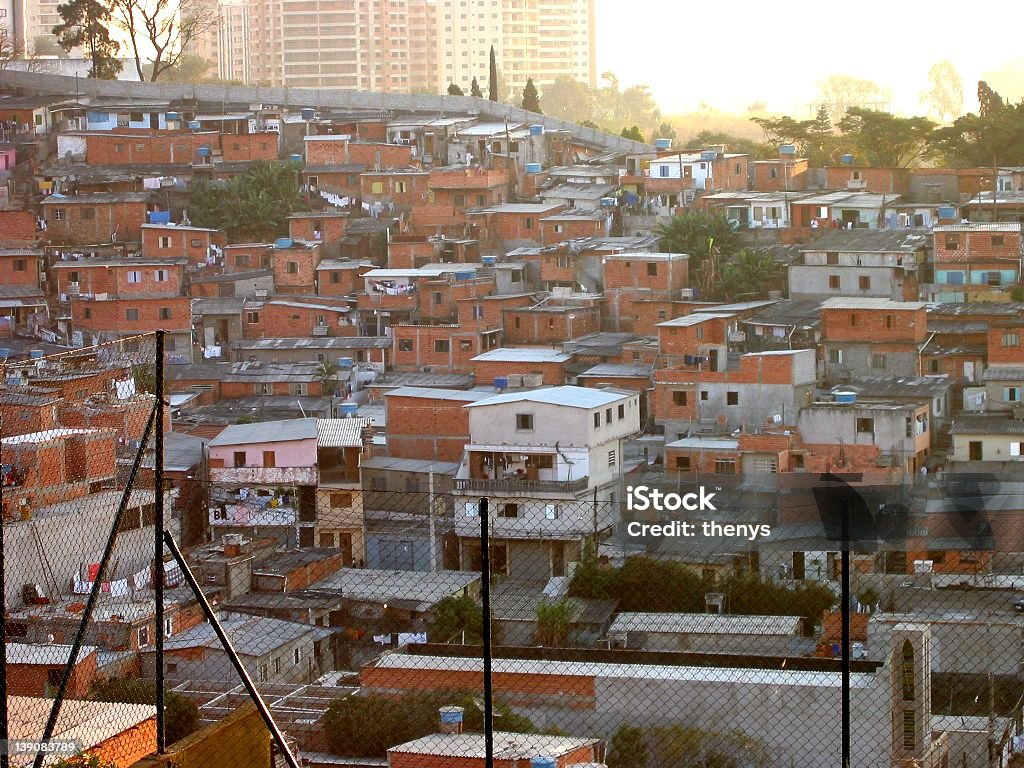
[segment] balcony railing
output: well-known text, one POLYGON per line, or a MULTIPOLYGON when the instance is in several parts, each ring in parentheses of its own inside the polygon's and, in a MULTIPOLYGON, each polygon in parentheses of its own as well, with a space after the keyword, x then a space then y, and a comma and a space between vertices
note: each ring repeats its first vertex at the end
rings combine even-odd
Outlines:
POLYGON ((554 493, 576 493, 588 489, 589 477, 583 477, 578 479, 562 481, 542 480, 529 480, 516 478, 496 479, 483 479, 471 478, 455 480, 455 490, 491 493, 529 493, 533 494, 554 493))

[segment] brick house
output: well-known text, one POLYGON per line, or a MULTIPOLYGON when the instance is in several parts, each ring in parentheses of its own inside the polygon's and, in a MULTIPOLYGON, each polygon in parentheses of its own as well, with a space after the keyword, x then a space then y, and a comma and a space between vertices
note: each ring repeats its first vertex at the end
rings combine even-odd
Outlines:
POLYGON ((246 134, 240 133, 221 135, 220 140, 220 145, 223 163, 244 163, 256 161, 273 161, 278 159, 280 152, 279 148, 280 136, 274 132, 258 132, 246 134))
POLYGON ((0 210, 0 233, 4 233, 0 237, 0 243, 8 245, 30 245, 36 241, 37 235, 36 217, 31 210, 10 209, 12 210, 0 210))
POLYGON ((245 244, 231 244, 224 247, 223 251, 224 265, 224 272, 248 272, 254 269, 262 270, 267 269, 275 269, 274 258, 275 250, 273 244, 259 243, 249 243, 245 244))
POLYGON ((556 203, 505 203, 468 211, 467 215, 477 237, 483 242, 491 240, 507 245, 540 243, 541 235, 540 220, 566 210, 564 205, 556 203))
POLYGON ((141 228, 141 255, 148 258, 185 258, 189 264, 205 265, 209 256, 223 249, 227 244, 226 233, 222 230, 182 225, 143 224, 141 228))
POLYGON ((610 231, 610 216, 599 210, 573 209, 540 218, 540 241, 542 245, 551 245, 570 240, 591 237, 607 236, 610 231))
POLYGON ((356 335, 356 327, 351 324, 348 304, 311 296, 279 297, 265 301, 260 310, 260 322, 252 324, 247 317, 244 325, 243 338, 250 339, 269 337, 274 338, 283 338, 356 335))
POLYGON ((464 406, 491 396, 491 392, 453 390, 415 387, 399 387, 385 393, 385 400, 389 455, 398 458, 433 461, 460 462, 466 444, 470 441, 469 426, 469 412, 464 406))
POLYGON ((429 173, 415 168, 385 168, 387 169, 366 171, 360 177, 360 195, 364 203, 392 204, 406 208, 410 208, 427 201, 428 194, 429 173))
POLYGON ((58 156, 64 157, 68 151, 75 155, 84 154, 88 165, 188 165, 200 161, 199 149, 204 147, 210 150, 219 149, 221 136, 216 132, 171 132, 165 131, 150 133, 141 132, 123 133, 102 132, 63 133, 58 139, 58 156))
POLYGON ((87 335, 93 343, 162 330, 168 331, 165 340, 165 349, 169 359, 191 361, 192 344, 191 299, 186 296, 153 297, 142 295, 126 295, 118 298, 109 297, 71 298, 71 318, 74 329, 87 335))
POLYGON ((720 370, 725 367, 729 333, 736 331, 737 318, 734 313, 707 312, 690 314, 657 324, 659 351, 666 366, 691 368, 698 367, 713 371, 720 370))
POLYGON ((89 258, 69 261, 57 261, 50 267, 56 278, 56 290, 59 296, 72 300, 76 297, 83 299, 104 296, 108 299, 135 296, 147 298, 179 296, 183 293, 185 258, 154 258, 132 257, 121 259, 89 258))
POLYGON ((274 246, 271 259, 271 263, 275 278, 275 292, 279 294, 293 294, 312 295, 316 293, 316 268, 323 256, 320 242, 290 241, 290 245, 274 246))
POLYGON ((315 190, 326 192, 343 197, 356 198, 360 193, 360 174, 367 170, 367 165, 352 163, 336 163, 314 164, 307 163, 303 168, 302 172, 303 184, 315 190))
POLYGON ((907 195, 910 190, 910 169, 895 167, 875 167, 842 165, 843 166, 826 166, 825 171, 825 188, 832 190, 863 191, 881 194, 907 195))
POLYGON ((40 283, 42 251, 31 247, 0 247, 0 285, 12 285, 27 286, 38 288, 40 283))
POLYGON ((821 348, 825 378, 862 374, 912 376, 921 375, 921 349, 928 337, 926 304, 919 302, 899 302, 883 299, 832 298, 821 304, 821 348))
POLYGON ((684 298, 684 292, 689 286, 689 257, 685 254, 657 253, 627 253, 609 254, 602 257, 604 292, 609 329, 629 333, 638 317, 638 312, 633 305, 633 301, 655 299, 670 300, 684 298))
POLYGON ((973 223, 937 226, 933 228, 934 244, 934 284, 932 292, 936 300, 941 302, 958 301, 1006 300, 1010 289, 1019 282, 1023 243, 1020 222, 1001 222, 997 223, 973 223))
POLYGON ((350 135, 312 135, 303 137, 306 166, 331 165, 335 166, 355 164, 381 168, 409 167, 415 163, 411 147, 402 145, 353 141, 350 135))
POLYGON ((0 437, 39 432, 56 429, 59 425, 57 405, 62 401, 57 392, 51 389, 32 387, 7 388, 0 392, 0 437))
POLYGON ((483 352, 499 347, 498 330, 486 332, 476 328, 466 328, 453 324, 434 325, 401 323, 390 327, 394 341, 393 362, 394 370, 417 371, 424 370, 454 372, 470 372, 473 368, 472 360, 483 352))
POLYGON ((781 158, 762 160, 752 160, 747 164, 750 168, 752 177, 751 190, 761 192, 771 192, 800 191, 805 189, 809 167, 809 160, 805 158, 781 158))
POLYGON ((365 285, 361 277, 375 267, 371 264, 356 260, 322 259, 316 267, 316 275, 317 293, 321 296, 348 296, 362 290, 365 285))
POLYGON ((211 405, 223 399, 272 396, 305 397, 321 397, 324 392, 324 383, 320 373, 320 363, 274 363, 245 361, 238 363, 210 363, 169 366, 167 372, 168 390, 175 393, 197 394, 197 405, 211 405))
POLYGON ((478 383, 486 385, 491 384, 496 378, 514 375, 527 376, 536 374, 540 376, 543 384, 555 386, 565 383, 566 367, 573 359, 574 355, 549 348, 500 348, 491 350, 475 357, 471 360, 473 372, 478 383))
POLYGON ((511 345, 557 345, 565 341, 599 331, 601 327, 601 306, 598 299, 577 294, 569 297, 558 297, 550 296, 528 306, 505 307, 502 311, 504 342, 511 345))
POLYGON ((141 228, 147 219, 147 213, 155 209, 150 192, 117 194, 95 193, 89 195, 53 196, 44 199, 40 204, 46 227, 45 233, 47 238, 54 242, 72 244, 108 243, 114 240, 136 242, 141 239, 141 228))
POLYGON ((321 242, 328 244, 336 244, 344 237, 346 226, 349 216, 347 212, 334 209, 328 209, 323 211, 295 213, 288 217, 289 231, 289 237, 296 241, 321 242))
MULTIPOLYGON (((58 690, 71 654, 71 646, 55 644, 39 645, 15 642, 7 644, 7 682, 9 696, 31 696, 51 699, 58 690)), ((91 684, 96 675, 98 648, 86 645, 80 648, 66 693, 69 699, 86 699, 91 684)))
POLYGON ((492 294, 484 296, 473 296, 457 299, 457 321, 460 326, 467 328, 473 327, 489 330, 502 330, 504 321, 503 314, 506 309, 511 309, 532 306, 535 302, 535 295, 531 293, 517 293, 515 294, 492 294))
POLYGON ((507 169, 487 169, 462 165, 451 165, 430 170, 428 203, 452 209, 457 213, 463 212, 468 208, 499 205, 509 198, 510 190, 510 175, 507 169))

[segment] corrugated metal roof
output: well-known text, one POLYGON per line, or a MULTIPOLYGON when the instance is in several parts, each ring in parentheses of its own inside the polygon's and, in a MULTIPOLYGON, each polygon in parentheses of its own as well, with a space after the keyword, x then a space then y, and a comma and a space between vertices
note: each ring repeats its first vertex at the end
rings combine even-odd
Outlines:
POLYGON ((1024 380, 1024 367, 1006 366, 994 366, 988 368, 982 373, 982 381, 1017 381, 1024 380))
MULTIPOLYGON (((231 638, 236 651, 240 654, 258 658, 311 633, 320 638, 331 635, 330 630, 302 623, 263 617, 221 619, 221 624, 231 638)), ((221 649, 221 644, 211 625, 203 622, 180 634, 167 637, 165 641, 165 650, 169 652, 197 648, 221 649)), ((154 653, 153 648, 143 648, 143 653, 154 653)))
POLYGON ((284 350, 309 349, 380 349, 391 348, 393 342, 390 338, 381 336, 361 337, 315 337, 293 338, 270 338, 233 341, 230 348, 240 350, 284 350))
POLYGON ((738 450, 738 441, 733 439, 723 439, 708 437, 688 437, 666 444, 664 448, 688 448, 712 450, 738 450))
POLYGON ((949 376, 913 376, 903 377, 858 375, 854 381, 832 387, 831 393, 851 391, 863 396, 872 397, 931 397, 940 395, 948 391, 955 384, 949 376))
POLYGON ((926 302, 904 302, 881 298, 834 297, 828 299, 821 304, 821 309, 872 309, 897 311, 902 310, 917 310, 927 308, 926 302))
POLYGON ((872 230, 868 229, 848 230, 828 230, 811 244, 801 247, 801 252, 826 252, 831 251, 877 253, 900 252, 911 253, 930 246, 932 242, 931 232, 924 230, 890 230, 886 229, 872 230))
MULTIPOLYGON (((933 232, 937 233, 956 232, 986 232, 990 233, 1009 232, 1022 232, 1022 225, 1018 222, 970 222, 965 223, 946 225, 938 225, 933 228, 933 232)), ((986 200, 972 200, 971 203, 984 202, 991 204, 991 196, 986 200)))
POLYGON ((559 350, 548 348, 524 348, 498 348, 481 354, 471 359, 471 362, 517 362, 540 363, 563 363, 568 361, 572 358, 572 354, 567 354, 559 350))
POLYGON ((494 394, 475 390, 456 390, 407 386, 390 390, 385 393, 386 397, 396 396, 467 402, 476 402, 490 397, 494 394))
POLYGON ((692 314, 656 324, 659 327, 687 327, 700 324, 715 319, 723 319, 734 318, 735 314, 730 314, 708 311, 710 312, 696 312, 692 314))
POLYGON ((317 441, 319 447, 360 447, 362 443, 362 436, 364 428, 368 426, 369 420, 360 418, 321 418, 316 420, 317 441))
POLYGON ((957 416, 950 430, 950 434, 981 435, 1019 435, 1024 434, 1024 419, 1011 419, 1001 415, 962 414, 957 416))
POLYGON ((726 615, 695 613, 654 613, 625 612, 617 614, 609 632, 633 632, 734 635, 797 635, 802 618, 795 616, 755 615, 726 615))
POLYGON ((518 402, 531 402, 587 409, 600 408, 636 396, 636 393, 607 389, 600 389, 571 386, 558 386, 552 387, 497 395, 466 406, 468 408, 497 405, 518 402))
POLYGON ((410 459, 406 459, 384 456, 365 459, 360 463, 363 469, 396 471, 425 474, 430 473, 448 475, 454 475, 458 470, 460 465, 456 463, 410 459))
POLYGON ((579 377, 649 377, 653 369, 653 365, 649 364, 635 363, 620 364, 612 363, 602 363, 594 366, 579 374, 579 377))
POLYGON ((258 443, 317 439, 317 419, 313 418, 270 421, 250 424, 230 425, 208 444, 211 447, 258 443))
MULTIPOLYGON (((7 643, 7 655, 6 659, 8 664, 59 666, 66 665, 70 657, 71 646, 64 644, 42 644, 20 643, 7 643)), ((76 662, 79 663, 93 653, 97 651, 97 647, 85 645, 80 647, 76 662)))

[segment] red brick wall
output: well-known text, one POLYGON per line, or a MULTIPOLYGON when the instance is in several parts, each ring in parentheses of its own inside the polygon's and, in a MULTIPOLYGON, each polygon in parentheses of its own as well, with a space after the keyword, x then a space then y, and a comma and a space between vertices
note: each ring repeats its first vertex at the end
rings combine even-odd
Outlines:
MULTIPOLYGON (((90 428, 98 428, 115 430, 118 437, 128 440, 140 439, 143 434, 153 404, 148 400, 138 400, 126 403, 112 404, 102 408, 87 408, 77 403, 63 404, 60 410, 60 421, 64 426, 90 428)), ((170 417, 169 412, 166 417, 165 428, 170 429, 170 417)))
POLYGON ((270 161, 278 159, 279 155, 278 145, 279 139, 278 134, 271 132, 250 134, 233 134, 221 136, 221 147, 224 162, 240 162, 261 160, 270 161))
POLYGON ((212 243, 223 248, 226 244, 226 234, 222 231, 213 231, 180 227, 143 227, 141 231, 142 245, 142 255, 148 258, 187 258, 190 264, 205 264, 207 252, 212 243), (170 244, 164 248, 161 244, 163 238, 169 238, 170 244))
POLYGON ((332 336, 355 335, 346 331, 344 324, 339 326, 339 320, 343 320, 348 316, 341 308, 328 306, 312 308, 290 306, 269 302, 264 304, 260 313, 260 324, 256 326, 246 323, 243 334, 245 338, 299 338, 312 336, 312 330, 317 324, 317 316, 323 316, 328 329, 327 335, 332 336))
POLYGON ((40 406, 0 404, 0 437, 4 437, 53 429, 59 426, 56 415, 56 404, 52 403, 40 406))
POLYGON ((821 309, 822 341, 860 341, 876 343, 897 342, 923 342, 927 336, 926 310, 922 308, 917 310, 841 309, 821 309))
MULTIPOLYGON (((39 287, 39 257, 31 254, 0 256, 0 285, 18 285, 39 287)), ((1 224, 0 226, 0 239, 4 238, 1 224)))
POLYGON ((753 180, 751 189, 761 192, 798 191, 805 189, 808 160, 800 158, 791 160, 774 162, 761 162, 753 163, 753 180), (771 176, 774 169, 775 177, 771 176))
POLYGON ((506 343, 512 345, 556 345, 570 338, 570 323, 572 339, 600 330, 600 309, 596 307, 571 308, 574 319, 570 322, 567 317, 567 312, 520 311, 514 308, 506 309, 503 314, 503 336, 506 343))
POLYGON ((657 329, 659 333, 659 347, 662 354, 672 356, 693 355, 698 353, 700 347, 707 345, 717 345, 726 343, 727 326, 731 322, 730 318, 713 318, 697 325, 677 327, 661 327, 657 329))
POLYGON ((389 144, 383 143, 357 143, 353 142, 348 144, 348 163, 364 164, 371 168, 378 166, 382 168, 403 168, 418 164, 413 159, 411 146, 389 144))
POLYGON ((633 316, 632 332, 646 336, 658 336, 657 324, 688 314, 682 306, 676 302, 668 300, 638 300, 629 302, 629 306, 621 308, 633 316))
POLYGON ((392 238, 388 246, 388 269, 411 269, 420 267, 418 260, 428 264, 434 260, 434 245, 424 237, 416 236, 400 235, 392 238))
POLYGON ((442 203, 424 204, 415 206, 410 213, 408 234, 412 234, 425 236, 437 234, 443 234, 454 237, 462 236, 467 226, 467 218, 461 208, 457 211, 450 199, 447 204, 442 203))
POLYGON ((338 571, 343 565, 343 553, 339 551, 335 554, 329 555, 317 561, 306 564, 291 571, 286 575, 285 584, 285 592, 291 592, 304 589, 323 578, 338 571))
POLYGON ((539 213, 495 213, 486 215, 487 236, 498 238, 502 240, 533 240, 539 242, 541 237, 540 218, 553 214, 560 210, 564 210, 564 205, 539 213))
POLYGON ((1013 263, 1021 258, 1021 232, 934 232, 934 251, 936 263, 968 263, 993 262, 998 260, 1009 259, 1002 268, 1019 267, 1019 263, 1013 263), (993 244, 994 236, 1003 238, 1003 245, 993 244))
POLYGON ((290 248, 274 249, 272 255, 275 291, 284 294, 307 294, 311 295, 315 293, 315 269, 322 257, 321 248, 307 248, 303 246, 290 248), (297 271, 293 273, 288 271, 290 263, 297 264, 297 271))
POLYGON ((1 238, 6 241, 24 241, 27 243, 33 241, 37 238, 35 217, 30 210, 0 210, 0 233, 4 233, 1 238))
POLYGON ((485 385, 490 384, 494 378, 514 374, 522 374, 541 373, 543 377, 543 383, 547 385, 561 385, 565 383, 565 372, 563 363, 508 362, 486 361, 478 361, 471 364, 477 383, 485 385))
POLYGON ((677 291, 688 286, 688 259, 665 261, 647 261, 641 256, 635 260, 615 258, 607 260, 604 264, 604 282, 606 290, 629 288, 639 288, 654 291, 677 291))
POLYGON ((468 372, 473 368, 469 360, 484 351, 480 334, 473 330, 465 330, 456 325, 398 325, 393 327, 394 340, 392 365, 397 370, 417 370, 427 367, 455 372, 468 372), (447 343, 447 349, 437 349, 438 342, 443 346, 447 343), (402 348, 411 343, 412 349, 402 348))
POLYGON ((359 172, 343 172, 303 171, 303 177, 304 183, 311 183, 311 177, 315 177, 317 188, 329 191, 333 193, 345 196, 354 197, 359 195, 360 185, 359 180, 360 176, 359 172))
POLYGON ((172 330, 186 330, 191 328, 191 299, 187 297, 157 298, 138 297, 103 301, 72 299, 71 304, 73 324, 77 328, 94 332, 145 333, 161 329, 172 330), (137 310, 137 319, 129 320, 126 313, 130 309, 137 310), (161 309, 170 309, 170 318, 161 317, 161 309))
POLYGON ((650 400, 651 412, 657 420, 679 420, 696 418, 698 393, 694 375, 675 371, 656 371, 654 387, 650 400), (685 401, 676 402, 675 392, 685 393, 685 401))
POLYGON ((105 293, 123 297, 137 295, 180 293, 183 280, 183 265, 170 263, 156 265, 144 263, 109 266, 90 266, 87 261, 60 263, 56 271, 58 293, 69 293, 70 276, 77 271, 80 292, 96 294, 105 293), (130 272, 138 272, 141 282, 128 282, 130 272), (157 271, 167 272, 165 280, 157 280, 157 271))
POLYGON ((91 165, 141 165, 164 164, 188 164, 198 161, 197 149, 205 145, 213 150, 220 147, 220 135, 216 133, 199 133, 162 131, 156 134, 139 133, 130 135, 123 134, 91 133, 86 135, 86 162, 91 165))
POLYGON ((47 223, 47 235, 53 242, 72 244, 89 244, 110 242, 111 236, 116 231, 119 241, 138 241, 141 236, 141 226, 146 220, 147 204, 143 202, 106 202, 100 203, 76 202, 43 206, 43 213, 47 223), (83 209, 93 208, 95 218, 83 219, 83 209), (57 209, 65 212, 62 220, 57 218, 57 209))
POLYGON ((506 309, 529 306, 535 303, 532 295, 521 295, 505 297, 490 297, 484 300, 474 297, 463 298, 457 301, 457 313, 459 325, 465 327, 492 328, 501 328, 503 324, 503 311, 506 309), (482 317, 474 317, 475 308, 482 308, 482 317))
POLYGON ((297 214, 289 218, 289 237, 297 240, 333 242, 339 241, 344 235, 348 219, 344 216, 321 216, 297 214), (320 237, 316 236, 318 226, 320 237))
POLYGON ((266 268, 272 268, 275 254, 272 244, 237 244, 227 246, 224 251, 225 265, 225 272, 240 272, 256 270, 266 268), (267 266, 262 266, 265 261, 267 266))
POLYGON ((711 166, 712 178, 707 182, 715 191, 726 190, 744 190, 748 188, 748 157, 741 156, 732 158, 723 158, 713 161, 711 166))
POLYGON ((847 190, 848 184, 854 177, 854 172, 859 173, 859 177, 867 183, 863 191, 881 194, 907 194, 909 190, 909 170, 901 168, 883 168, 839 166, 826 168, 826 188, 836 190, 847 190))
POLYGON ((369 265, 356 268, 342 269, 322 269, 317 272, 317 293, 322 296, 341 296, 354 293, 364 289, 364 282, 361 276, 374 267, 369 265), (332 277, 337 274, 337 278, 332 277))
POLYGON ((444 280, 422 280, 418 282, 416 295, 421 319, 425 321, 440 322, 452 322, 458 317, 458 301, 465 299, 491 295, 495 289, 494 277, 450 281, 444 280), (436 294, 440 294, 439 299, 436 294))
MULTIPOLYGON (((48 686, 48 672, 53 671, 60 677, 64 672, 64 665, 21 664, 9 663, 7 669, 8 694, 13 696, 50 697, 56 692, 57 686, 48 686)), ((95 652, 85 657, 82 661, 75 665, 66 695, 71 699, 85 699, 91 683, 96 675, 97 658, 95 652)))
POLYGON ((423 203, 428 190, 428 184, 429 176, 425 173, 382 173, 364 173, 360 178, 360 193, 365 201, 376 200, 386 201, 405 206, 414 206, 423 203))
POLYGON ((577 238, 602 236, 604 232, 604 222, 599 220, 577 220, 573 221, 540 221, 541 232, 540 240, 543 245, 552 245, 571 239, 577 238))
POLYGON ((1024 364, 1024 347, 1022 343, 1024 339, 1024 324, 1016 325, 1006 325, 992 326, 988 332, 987 347, 989 365, 1010 365, 1019 366, 1024 364))
POLYGON ((388 430, 388 448, 391 456, 402 458, 454 462, 460 462, 465 445, 470 441, 469 426, 469 412, 464 406, 472 400, 450 400, 392 395, 384 397, 386 406, 388 430))

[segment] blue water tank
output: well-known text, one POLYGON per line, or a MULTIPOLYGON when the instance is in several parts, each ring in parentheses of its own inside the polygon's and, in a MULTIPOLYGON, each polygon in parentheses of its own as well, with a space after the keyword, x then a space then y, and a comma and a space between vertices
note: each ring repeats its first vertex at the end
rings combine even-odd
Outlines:
POLYGON ((531 174, 537 174, 542 172, 542 163, 525 163, 525 169, 526 173, 531 174))
POLYGON ((201 122, 194 120, 188 123, 188 127, 190 130, 197 131, 201 129, 201 122))
POLYGON ((461 272, 456 272, 454 275, 456 281, 463 281, 473 279, 475 276, 475 271, 465 271, 461 272))
POLYGON ((796 155, 796 149, 795 145, 791 144, 784 144, 779 147, 779 151, 780 155, 796 155))
POLYGON ((456 706, 446 706, 439 709, 439 714, 440 722, 446 724, 458 724, 463 722, 464 714, 464 708, 456 706))
POLYGON ((354 366, 354 362, 353 358, 349 357, 343 357, 338 359, 338 365, 341 369, 346 370, 351 370, 354 366))
POLYGON ((152 211, 148 213, 148 222, 151 224, 168 224, 170 221, 170 210, 164 211, 152 211))
POLYGON ((359 408, 359 404, 354 402, 344 402, 340 404, 340 412, 342 416, 346 418, 353 417, 357 412, 359 408))
POLYGON ((616 198, 612 197, 602 197, 600 200, 600 205, 603 207, 614 207, 616 204, 616 198))
POLYGON ((275 239, 274 248, 279 249, 284 249, 291 248, 293 244, 293 240, 287 237, 284 237, 275 239))
POLYGON ((493 380, 493 386, 497 389, 502 390, 507 389, 509 385, 509 381, 508 377, 495 377, 493 380))
POLYGON ((481 263, 487 265, 495 265, 498 257, 491 255, 493 256, 481 256, 481 263))
POLYGON ((632 192, 627 192, 623 195, 623 199, 626 204, 637 204, 639 201, 639 194, 632 192))
POLYGON ((288 155, 291 162, 301 163, 303 159, 302 155, 297 153, 288 155))
POLYGON ((705 151, 700 153, 701 160, 706 162, 713 161, 718 157, 719 153, 716 151, 705 151))
POLYGON ((557 763, 556 758, 547 756, 539 756, 531 759, 531 768, 557 768, 557 763))
POLYGON ((207 157, 211 155, 211 148, 208 146, 200 146, 197 150, 197 154, 201 157, 207 157))
POLYGON ((6 359, 10 356, 11 350, 10 348, 0 348, 0 359, 6 359))
POLYGON ((44 351, 40 349, 30 349, 29 354, 31 359, 41 359, 44 355, 44 351))
POLYGON ((165 119, 168 121, 175 122, 180 120, 181 115, 177 112, 167 112, 165 115, 165 119))
POLYGON ((834 392, 834 401, 839 404, 852 404, 857 402, 857 395, 855 392, 844 391, 840 392, 834 392))
POLYGON ((303 108, 301 111, 302 120, 306 121, 310 121, 314 119, 316 113, 315 109, 311 108, 303 108))
POLYGON ((840 157, 842 164, 852 165, 854 161, 854 156, 851 154, 845 154, 840 157))
POLYGON ((661 150, 666 150, 671 148, 672 144, 672 139, 668 138, 659 138, 655 140, 655 145, 656 149, 661 150))
POLYGON ((957 219, 957 212, 955 207, 951 206, 939 206, 937 210, 938 219, 957 219))
POLYGON ((545 130, 543 125, 539 124, 534 124, 529 127, 529 132, 531 136, 539 136, 544 135, 545 130))

